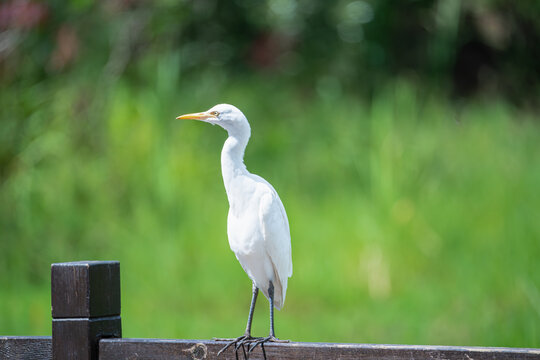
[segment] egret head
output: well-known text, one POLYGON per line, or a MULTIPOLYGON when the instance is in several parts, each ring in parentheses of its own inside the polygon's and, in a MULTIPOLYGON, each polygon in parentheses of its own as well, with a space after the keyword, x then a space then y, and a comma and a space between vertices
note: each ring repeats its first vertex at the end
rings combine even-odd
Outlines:
POLYGON ((249 131, 249 125, 245 116, 239 109, 232 105, 226 104, 219 104, 204 112, 195 113, 178 116, 176 119, 186 120, 190 119, 203 121, 215 125, 219 125, 230 133, 240 131, 249 131))

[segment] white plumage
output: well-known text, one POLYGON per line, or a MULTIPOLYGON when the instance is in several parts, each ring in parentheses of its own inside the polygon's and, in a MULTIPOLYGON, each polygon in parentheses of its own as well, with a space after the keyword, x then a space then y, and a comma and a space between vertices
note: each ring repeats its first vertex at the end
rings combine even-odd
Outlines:
POLYGON ((272 186, 259 176, 251 174, 246 171, 246 173, 225 184, 229 199, 230 207, 228 217, 228 236, 230 246, 245 271, 269 300, 268 285, 271 280, 274 286, 274 306, 279 309, 284 305, 288 279, 292 274, 291 247, 288 220, 283 206, 278 195, 272 186), (238 197, 231 195, 249 189, 245 197, 238 197))
MULTIPOLYGON (((193 119, 219 125, 227 131, 229 136, 225 142, 221 155, 222 174, 230 207, 228 215, 227 230, 230 247, 235 254, 242 267, 254 284, 253 299, 245 335, 237 339, 233 343, 253 339, 250 333, 253 310, 259 288, 273 305, 280 310, 285 300, 288 279, 292 274, 291 242, 288 219, 283 205, 276 191, 266 180, 249 172, 243 162, 244 152, 250 136, 250 125, 241 111, 232 105, 220 104, 205 112, 179 116, 177 119, 193 119)), ((271 327, 270 336, 264 341, 275 341, 273 326, 273 311, 271 311, 271 327)))

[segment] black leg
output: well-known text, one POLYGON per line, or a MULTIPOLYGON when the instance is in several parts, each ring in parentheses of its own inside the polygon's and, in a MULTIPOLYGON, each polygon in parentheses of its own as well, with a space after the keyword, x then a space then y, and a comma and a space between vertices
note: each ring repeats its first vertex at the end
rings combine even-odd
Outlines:
POLYGON ((254 282, 252 284, 252 299, 249 312, 248 320, 246 328, 245 335, 249 337, 251 336, 251 329, 254 312, 257 298, 259 289, 256 286, 254 282))
POLYGON ((250 341, 250 345, 248 348, 248 353, 250 353, 260 344, 263 352, 264 359, 266 359, 266 354, 264 348, 264 343, 269 342, 288 342, 288 340, 280 340, 275 337, 274 320, 274 286, 271 280, 269 283, 268 293, 270 298, 270 333, 268 337, 262 338, 254 339, 250 341))
POLYGON ((270 299, 270 333, 269 337, 275 338, 274 323, 274 287, 272 281, 270 281, 268 291, 270 299))
POLYGON ((236 358, 238 358, 238 349, 241 347, 244 353, 244 357, 247 358, 245 353, 244 346, 245 343, 253 339, 251 336, 251 329, 255 307, 259 289, 256 286, 254 282, 252 285, 252 298, 248 318, 246 329, 244 335, 241 336, 235 339, 213 339, 216 340, 225 340, 230 342, 218 352, 217 357, 223 352, 230 347, 234 345, 236 353, 236 358))

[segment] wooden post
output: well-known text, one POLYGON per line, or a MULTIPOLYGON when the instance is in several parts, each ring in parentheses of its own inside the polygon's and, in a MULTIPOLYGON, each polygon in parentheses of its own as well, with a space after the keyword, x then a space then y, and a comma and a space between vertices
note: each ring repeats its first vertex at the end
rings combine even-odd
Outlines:
POLYGON ((119 261, 82 261, 52 264, 51 270, 52 324, 52 360, 98 360, 98 342, 100 338, 121 337, 120 298, 120 274, 119 261))

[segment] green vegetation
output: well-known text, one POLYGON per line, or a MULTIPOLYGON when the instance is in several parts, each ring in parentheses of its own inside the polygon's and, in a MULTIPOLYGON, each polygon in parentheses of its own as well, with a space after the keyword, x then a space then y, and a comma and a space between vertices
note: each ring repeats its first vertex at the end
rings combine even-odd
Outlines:
MULTIPOLYGON (((98 97, 86 100, 77 81, 66 83, 62 78, 30 88, 13 86, 0 100, 3 109, 14 116, 28 119, 26 132, 17 141, 17 153, 0 184, 0 334, 19 335, 50 334, 49 265, 54 262, 88 259, 121 260, 123 328, 125 337, 198 338, 239 335, 244 328, 250 297, 250 283, 228 247, 226 236, 227 202, 221 179, 219 155, 226 133, 218 127, 173 120, 180 113, 203 110, 219 102, 232 102, 243 110, 252 123, 252 138, 246 154, 248 168, 270 180, 279 192, 288 212, 292 232, 294 272, 283 311, 277 313, 277 335, 299 341, 320 341, 540 347, 540 224, 538 220, 540 201, 540 128, 533 116, 505 105, 503 101, 466 103, 460 109, 440 96, 401 80, 378 88, 371 101, 325 90, 307 94, 264 77, 230 78, 216 75, 182 78, 179 85, 172 73, 173 56, 148 69, 153 81, 137 87, 122 79, 98 97)), ((267 333, 267 300, 261 297, 255 316, 254 335, 267 333)), ((3 133, 2 145, 14 142, 3 133)))
MULTIPOLYGON (((321 341, 540 347, 540 87, 540 2, 478 1, 307 0, 229 1, 165 1, 7 0, 0 3, 0 335, 50 335, 50 263, 84 260, 121 260, 123 329, 126 337, 201 338, 238 336, 244 329, 250 298, 250 283, 228 246, 226 232, 227 201, 221 178, 219 154, 227 133, 206 123, 174 121, 176 115, 206 109, 222 101, 240 107, 252 124, 252 138, 246 153, 247 168, 272 182, 283 200, 291 223, 294 269, 284 309, 276 315, 277 336, 300 341, 321 341)), ((267 334, 267 301, 260 296, 254 323, 254 335, 267 334)))

